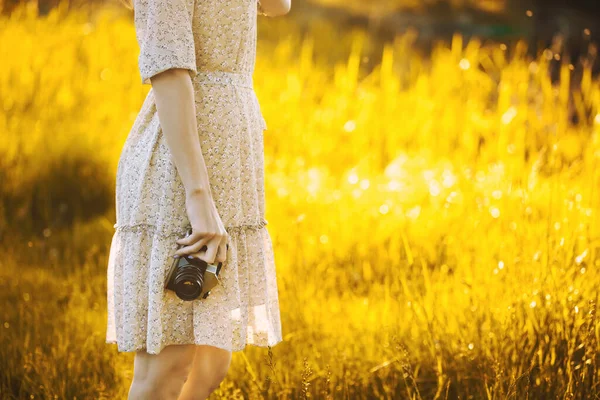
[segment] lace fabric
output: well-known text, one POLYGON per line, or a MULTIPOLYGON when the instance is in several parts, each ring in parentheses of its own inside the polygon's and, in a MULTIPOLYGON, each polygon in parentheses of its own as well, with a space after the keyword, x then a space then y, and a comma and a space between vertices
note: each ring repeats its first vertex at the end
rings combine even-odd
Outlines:
POLYGON ((208 1, 182 0, 135 0, 135 29, 140 46, 139 67, 142 84, 149 84, 151 76, 171 68, 189 69, 194 87, 199 138, 214 200, 229 236, 227 257, 220 274, 221 284, 214 288, 208 298, 185 302, 163 287, 167 271, 173 260, 171 256, 177 249, 176 238, 182 237, 190 226, 185 207, 185 190, 174 163, 158 120, 153 90, 149 91, 124 145, 118 164, 116 182, 116 216, 107 269, 107 294, 108 314, 106 343, 117 343, 118 350, 127 352, 145 349, 148 353, 157 354, 166 346, 172 344, 208 344, 231 351, 242 351, 246 345, 273 346, 282 341, 276 272, 273 249, 265 217, 264 167, 263 131, 267 129, 252 83, 256 49, 256 19, 258 11, 256 0, 208 1))

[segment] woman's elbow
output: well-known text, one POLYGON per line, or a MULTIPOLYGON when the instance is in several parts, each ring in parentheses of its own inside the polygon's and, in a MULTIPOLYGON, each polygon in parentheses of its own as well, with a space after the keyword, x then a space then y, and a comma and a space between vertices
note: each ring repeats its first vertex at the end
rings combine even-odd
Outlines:
MULTIPOLYGON (((283 16, 289 13, 291 9, 291 0, 277 0, 275 1, 270 1, 268 9, 266 11, 267 15, 275 17, 278 16, 283 16)), ((268 1, 264 0, 262 1, 266 3, 268 1)))
POLYGON ((291 9, 291 0, 282 0, 281 3, 281 7, 279 15, 281 16, 289 13, 291 9))

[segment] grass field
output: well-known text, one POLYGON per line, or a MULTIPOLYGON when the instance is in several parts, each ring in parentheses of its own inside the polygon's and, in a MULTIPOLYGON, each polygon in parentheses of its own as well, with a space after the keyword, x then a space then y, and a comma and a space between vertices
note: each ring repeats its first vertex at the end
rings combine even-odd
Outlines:
MULTIPOLYGON (((424 59, 412 49, 410 33, 384 46, 374 64, 375 43, 359 30, 336 36, 332 27, 317 25, 304 34, 290 22, 261 18, 255 86, 268 127, 265 133, 267 216, 276 252, 284 342, 270 350, 251 347, 235 355, 229 375, 213 399, 592 399, 600 397, 600 324, 596 315, 600 278, 600 86, 588 67, 563 62, 559 82, 552 82, 546 69, 555 55, 547 52, 535 60, 527 59, 523 43, 500 46, 455 38, 424 59)), ((88 23, 86 14, 55 11, 45 19, 23 9, 0 21, 0 237, 0 398, 5 399, 125 399, 132 372, 133 354, 119 354, 113 345, 105 345, 106 265, 114 215, 114 178, 120 150, 148 88, 139 84, 135 35, 130 19, 102 9, 88 23)))

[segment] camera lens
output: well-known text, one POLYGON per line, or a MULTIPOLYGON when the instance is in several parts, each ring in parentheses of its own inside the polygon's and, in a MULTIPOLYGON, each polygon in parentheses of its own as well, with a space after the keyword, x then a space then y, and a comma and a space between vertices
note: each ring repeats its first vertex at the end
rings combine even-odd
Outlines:
POLYGON ((202 289, 203 280, 202 271, 200 267, 191 263, 187 256, 183 258, 188 262, 180 264, 180 265, 175 274, 174 281, 175 291, 178 297, 183 300, 193 300, 200 296, 202 289))

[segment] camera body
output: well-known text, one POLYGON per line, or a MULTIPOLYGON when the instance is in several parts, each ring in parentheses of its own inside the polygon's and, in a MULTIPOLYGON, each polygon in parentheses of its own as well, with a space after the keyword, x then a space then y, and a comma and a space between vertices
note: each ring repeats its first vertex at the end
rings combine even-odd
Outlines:
MULTIPOLYGON (((210 264, 203 260, 189 255, 184 255, 175 259, 168 272, 165 284, 165 289, 173 290, 179 298, 186 301, 191 301, 200 298, 205 299, 210 295, 210 290, 221 282, 218 277, 223 263, 210 264)), ((188 236, 191 232, 192 231, 188 231, 188 236)), ((184 247, 180 244, 179 248, 184 247)))

